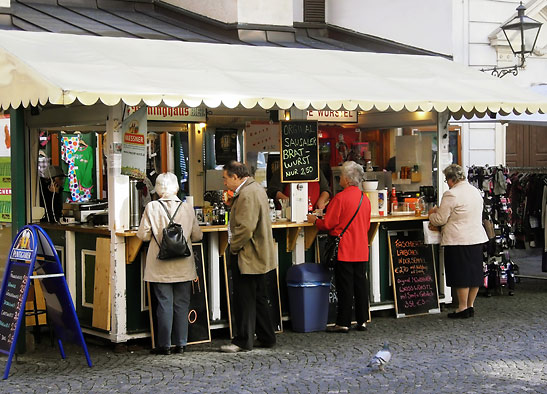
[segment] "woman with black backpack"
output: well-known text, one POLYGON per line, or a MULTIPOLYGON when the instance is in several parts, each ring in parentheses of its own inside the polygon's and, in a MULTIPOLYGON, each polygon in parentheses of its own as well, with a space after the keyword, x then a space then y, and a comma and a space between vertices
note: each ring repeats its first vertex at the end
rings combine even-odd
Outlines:
POLYGON ((144 273, 144 280, 150 282, 152 291, 157 300, 156 314, 157 324, 157 344, 151 353, 166 355, 173 353, 182 353, 187 343, 188 331, 188 311, 190 299, 192 282, 197 276, 191 244, 201 240, 203 236, 194 213, 193 207, 179 199, 177 195, 179 189, 177 176, 169 172, 158 175, 154 189, 160 198, 147 204, 137 233, 138 237, 144 241, 150 241, 144 273), (181 241, 187 244, 187 251, 182 250, 179 256, 173 256, 165 246, 174 242, 180 242, 181 233, 186 238, 181 241))

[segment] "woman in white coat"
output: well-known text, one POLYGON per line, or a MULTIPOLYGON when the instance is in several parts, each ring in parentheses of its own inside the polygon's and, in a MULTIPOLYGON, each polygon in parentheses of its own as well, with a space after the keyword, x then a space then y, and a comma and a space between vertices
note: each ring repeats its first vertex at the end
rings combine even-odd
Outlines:
POLYGON ((444 254, 447 285, 456 288, 458 307, 456 311, 448 314, 448 318, 468 318, 474 316, 474 302, 480 286, 483 282, 483 247, 488 238, 482 224, 483 199, 479 191, 467 182, 463 168, 456 164, 452 164, 443 170, 449 190, 444 193, 439 207, 432 208, 429 212, 429 220, 432 225, 441 227, 441 244, 444 248, 444 254))
POLYGON ((147 203, 137 234, 142 241, 150 241, 144 273, 144 280, 151 283, 151 288, 158 301, 156 311, 158 342, 152 353, 167 355, 171 353, 182 353, 187 343, 188 331, 188 313, 192 282, 197 276, 193 252, 188 258, 176 258, 162 261, 157 258, 163 230, 169 224, 169 219, 161 203, 163 203, 172 216, 177 211, 173 221, 181 225, 186 239, 191 249, 191 243, 202 240, 202 234, 195 216, 193 207, 180 200, 176 195, 179 189, 177 177, 172 173, 167 172, 159 175, 156 180, 155 190, 161 199, 147 203))

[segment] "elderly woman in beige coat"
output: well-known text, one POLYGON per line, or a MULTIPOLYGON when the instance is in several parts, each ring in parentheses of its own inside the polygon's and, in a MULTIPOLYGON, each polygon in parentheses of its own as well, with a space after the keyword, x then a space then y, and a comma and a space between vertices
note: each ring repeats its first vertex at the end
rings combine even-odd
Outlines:
POLYGON ((150 282, 152 290, 158 301, 156 314, 158 329, 158 345, 152 352, 156 354, 162 354, 179 353, 183 352, 187 342, 188 330, 188 312, 191 293, 191 283, 197 276, 193 252, 188 258, 177 258, 166 260, 157 260, 163 230, 169 223, 168 217, 161 203, 163 203, 171 215, 176 214, 172 221, 181 225, 188 243, 202 240, 202 234, 195 216, 193 207, 177 198, 177 193, 179 189, 177 177, 172 173, 163 173, 157 177, 155 189, 160 199, 147 204, 137 233, 138 237, 145 241, 150 241, 144 273, 144 280, 150 282))
POLYGON ((429 211, 429 220, 432 225, 441 227, 441 246, 444 246, 444 256, 447 285, 456 288, 458 303, 457 311, 448 314, 448 318, 466 318, 474 316, 474 302, 483 280, 483 244, 489 240, 482 224, 483 200, 479 190, 468 183, 462 167, 456 164, 452 164, 443 170, 449 190, 444 193, 440 206, 433 208, 429 211))

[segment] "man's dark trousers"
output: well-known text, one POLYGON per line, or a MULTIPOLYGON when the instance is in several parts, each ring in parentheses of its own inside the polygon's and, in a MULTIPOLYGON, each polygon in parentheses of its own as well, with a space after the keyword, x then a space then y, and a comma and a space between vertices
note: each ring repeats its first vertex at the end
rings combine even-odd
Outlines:
POLYGON ((231 255, 231 264, 233 283, 236 330, 236 335, 232 341, 232 343, 244 349, 251 350, 253 347, 254 335, 256 329, 257 340, 261 342, 264 346, 271 346, 275 345, 276 340, 273 321, 266 291, 266 274, 241 274, 238 264, 238 255, 231 255))

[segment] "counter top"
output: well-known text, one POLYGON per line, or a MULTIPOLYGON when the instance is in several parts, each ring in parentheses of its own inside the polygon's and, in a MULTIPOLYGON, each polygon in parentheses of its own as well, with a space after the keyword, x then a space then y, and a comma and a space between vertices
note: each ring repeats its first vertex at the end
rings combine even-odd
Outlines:
POLYGON ((69 231, 76 232, 91 233, 95 234, 104 235, 110 237, 111 234, 108 226, 95 226, 87 224, 76 224, 78 223, 70 224, 66 224, 48 223, 45 222, 37 224, 45 230, 69 231))

